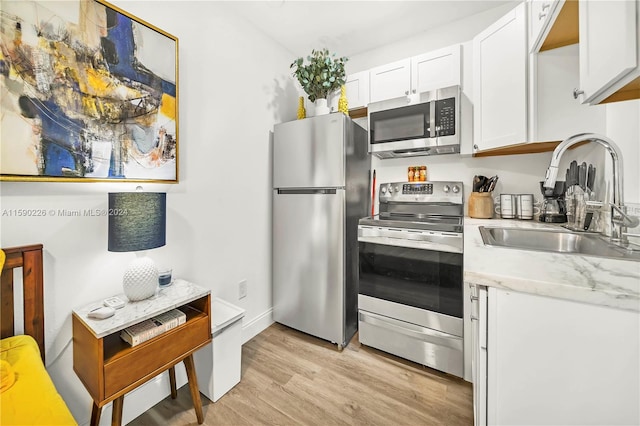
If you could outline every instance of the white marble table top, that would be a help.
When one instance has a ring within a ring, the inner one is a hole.
[[[170,286],[159,288],[155,295],[142,301],[130,302],[123,293],[116,295],[126,303],[124,307],[117,310],[114,316],[104,319],[98,319],[88,318],[88,312],[99,306],[103,306],[103,301],[101,300],[95,302],[73,310],[74,314],[80,319],[97,338],[101,338],[164,312],[186,304],[209,294],[211,291],[181,279],[176,279]]]
[[[485,246],[478,228],[480,226],[539,228],[557,227],[559,226],[530,221],[499,219],[474,219],[465,217],[464,238],[464,279],[465,283],[494,287],[612,307],[640,312],[640,262],[570,254],[551,253],[517,249]]]

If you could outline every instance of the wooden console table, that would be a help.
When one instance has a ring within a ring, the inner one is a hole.
[[[192,353],[211,342],[210,291],[182,280],[176,280],[171,286],[161,288],[155,296],[139,302],[128,302],[110,318],[99,320],[88,318],[87,313],[94,308],[102,305],[102,300],[72,311],[73,336],[73,368],[93,399],[90,425],[98,426],[103,405],[113,401],[112,425],[121,425],[124,395],[166,370],[170,370],[171,396],[176,397],[174,365],[184,361],[198,423],[202,424],[204,420]],[[175,308],[179,309],[186,314],[187,322],[150,340],[133,347],[120,338],[120,330]],[[127,301],[125,295],[118,295],[121,299]]]

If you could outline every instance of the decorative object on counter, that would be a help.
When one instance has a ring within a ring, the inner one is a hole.
[[[129,265],[123,277],[123,289],[125,294],[130,301],[137,301],[146,299],[154,295],[157,288],[159,276],[157,267],[153,261],[144,255],[144,251],[166,245],[166,193],[137,192],[109,193],[108,242],[108,250],[114,252],[136,252],[136,258]]]
[[[297,113],[297,118],[298,120],[306,118],[306,110],[304,104],[304,97],[300,95],[299,99]]]
[[[348,106],[348,101],[346,95],[346,86],[342,85],[340,89],[341,93],[340,97],[338,101],[338,111],[344,113],[345,115],[349,115]]]
[[[298,81],[307,95],[310,101],[315,103],[315,115],[322,115],[330,112],[327,102],[327,96],[335,91],[345,84],[345,64],[349,59],[346,57],[335,58],[335,53],[331,54],[326,48],[319,50],[312,50],[312,54],[306,57],[308,64],[304,64],[304,59],[301,57],[296,59],[290,66],[293,70],[293,75]]]
[[[567,223],[566,227],[575,231],[586,231],[591,227],[591,223],[594,223],[593,229],[598,229],[597,221],[593,221],[594,213],[597,213],[598,209],[593,209],[593,205],[588,213],[588,204],[596,196],[593,191],[596,169],[592,164],[587,165],[585,161],[579,165],[574,159],[566,171],[566,190],[564,195],[566,207]]]
[[[473,218],[490,219],[493,217],[494,209],[494,205],[492,196],[492,192],[471,192],[468,203],[468,213],[469,217]]]
[[[427,167],[423,165],[424,166],[420,166],[420,181],[426,181],[427,179]]]

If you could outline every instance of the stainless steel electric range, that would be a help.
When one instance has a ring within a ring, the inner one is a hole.
[[[359,339],[361,343],[430,367],[461,377],[464,369],[463,356],[463,188],[462,182],[427,182],[386,183],[379,186],[379,216],[360,219],[358,229],[359,259]]]

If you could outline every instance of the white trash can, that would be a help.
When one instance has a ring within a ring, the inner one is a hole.
[[[201,393],[214,402],[220,398],[240,381],[241,376],[242,328],[242,319],[245,314],[245,310],[218,298],[213,298],[211,310],[212,324],[212,343],[194,353],[198,384]]]

